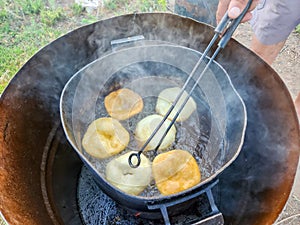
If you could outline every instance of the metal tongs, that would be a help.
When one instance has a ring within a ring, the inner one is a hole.
[[[192,71],[189,75],[182,88],[166,114],[150,136],[141,148],[137,153],[133,153],[129,156],[128,161],[130,167],[135,168],[139,166],[141,162],[141,158],[140,156],[147,146],[164,123],[178,102],[185,90],[189,82],[194,75],[200,65],[205,57],[209,58],[209,60],[205,67],[201,73],[193,86],[184,100],[184,101],[166,129],[159,142],[154,150],[156,152],[162,143],[167,134],[183,109],[190,97],[192,93],[205,73],[220,51],[225,48],[225,47],[248,10],[252,4],[252,0],[249,0],[245,8],[239,16],[235,19],[231,19],[228,15],[228,11],[227,11],[218,25],[214,30],[215,34],[206,48],[201,57],[195,65]],[[217,48],[211,57],[206,57],[211,48],[219,37],[220,37]],[[134,164],[133,159],[134,158],[138,159]]]

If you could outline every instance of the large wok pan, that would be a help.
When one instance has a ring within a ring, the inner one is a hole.
[[[133,196],[119,190],[109,183],[105,178],[104,170],[97,168],[97,163],[103,163],[103,159],[98,160],[89,156],[83,149],[81,142],[88,125],[94,120],[107,115],[102,103],[104,98],[109,92],[123,87],[127,87],[139,93],[144,100],[145,108],[138,117],[142,118],[154,113],[150,106],[154,104],[148,98],[157,98],[159,92],[168,87],[181,86],[193,69],[200,57],[200,53],[190,49],[179,46],[162,44],[139,46],[126,48],[107,55],[86,66],[72,77],[66,85],[62,93],[60,108],[63,126],[68,139],[83,161],[92,171],[101,188],[113,199],[128,208],[139,212],[140,217],[149,217],[153,219],[154,215],[148,212],[168,209],[168,214],[172,214],[172,210],[166,206],[175,202],[185,202],[188,197],[198,192],[222,172],[237,158],[243,143],[246,126],[246,110],[243,102],[231,83],[225,70],[218,63],[213,63],[201,79],[196,89],[193,93],[193,98],[197,103],[197,112],[193,115],[192,126],[183,121],[179,127],[176,122],[177,133],[185,133],[181,139],[179,134],[172,149],[182,148],[191,152],[199,160],[202,176],[201,182],[194,187],[177,194],[166,196],[155,195],[150,197],[148,193],[142,196]],[[139,118],[122,121],[126,129],[133,131]],[[129,145],[121,154],[132,149],[137,150],[134,146]],[[181,211],[175,205],[176,213]],[[199,67],[200,72],[204,69]],[[193,143],[190,147],[189,143]]]
[[[102,21],[76,30],[54,41],[34,55],[18,72],[2,95],[0,102],[0,144],[1,148],[0,187],[0,209],[10,224],[82,224],[77,207],[76,198],[76,190],[77,180],[82,164],[67,142],[60,125],[59,110],[59,100],[62,89],[71,76],[84,66],[101,56],[110,49],[110,40],[143,34],[146,39],[166,41],[201,51],[205,48],[213,33],[213,28],[189,19],[170,14],[160,14],[138,14],[122,16]],[[225,218],[225,224],[273,224],[287,201],[293,183],[299,156],[299,131],[295,109],[287,89],[276,72],[250,51],[232,39],[217,60],[227,71],[234,85],[246,104],[248,121],[244,145],[238,159],[220,175],[218,187],[220,191],[219,207]]]

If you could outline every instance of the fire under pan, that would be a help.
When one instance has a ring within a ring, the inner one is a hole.
[[[82,219],[86,225],[103,224],[135,225],[163,225],[166,223],[162,220],[157,220],[145,219],[139,218],[139,213],[133,214],[129,213],[128,211],[120,206],[113,200],[103,193],[96,183],[86,167],[83,167],[80,174],[79,179],[77,192],[77,196],[79,211]],[[171,217],[170,221],[172,225],[191,224],[197,223],[208,216],[212,215],[213,211],[209,200],[212,196],[209,192],[209,196],[203,193],[194,204],[183,213],[179,215]],[[213,187],[218,182],[216,182],[211,185]]]

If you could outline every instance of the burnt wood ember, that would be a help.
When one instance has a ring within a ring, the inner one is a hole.
[[[82,165],[81,161],[66,140],[60,124],[59,109],[59,100],[62,89],[71,76],[83,67],[101,56],[110,50],[110,41],[142,34],[147,40],[168,42],[188,47],[202,52],[213,34],[212,27],[175,15],[163,13],[125,15],[101,21],[75,30],[49,44],[32,57],[18,72],[2,95],[0,101],[0,210],[10,224],[83,224],[77,201],[77,184]],[[276,219],[283,208],[289,196],[297,167],[300,146],[299,129],[293,102],[287,89],[277,73],[249,50],[232,39],[216,60],[226,69],[234,85],[246,104],[248,120],[245,142],[238,159],[219,176],[218,191],[216,202],[225,219],[225,224],[247,225],[262,224],[272,224]]]
[[[161,219],[141,219],[139,213],[131,213],[121,206],[117,204],[114,200],[110,198],[100,189],[87,168],[83,167],[80,174],[79,179],[77,192],[79,211],[83,220],[86,225],[101,224],[105,224],[136,225],[161,225],[166,223]],[[208,196],[204,194],[198,197],[196,201],[181,214],[171,217],[170,220],[171,224],[177,225],[186,224],[195,224],[209,216],[217,214],[212,211]],[[213,188],[217,182],[216,182],[209,188]],[[211,224],[216,225],[216,222]],[[155,217],[154,213],[153,217]]]

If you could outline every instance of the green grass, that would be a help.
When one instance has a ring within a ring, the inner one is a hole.
[[[296,31],[299,35],[300,33],[300,23],[296,28]]]
[[[65,17],[63,9],[59,8],[57,9],[45,9],[41,10],[40,14],[41,20],[42,23],[46,25],[51,26],[55,25],[58,21],[62,21]]]
[[[32,55],[39,49],[50,41],[56,38],[66,31],[62,29],[58,29],[54,26],[59,20],[63,19],[62,11],[57,9],[50,9],[46,2],[41,0],[25,0],[7,1],[0,0],[1,11],[0,12],[0,89],[0,93],[2,93],[9,80]]]
[[[73,11],[74,16],[79,16],[84,12],[84,8],[80,5],[75,3],[75,5],[74,3],[71,7],[72,13]]]
[[[156,11],[163,11],[167,10],[167,0],[139,0],[140,2],[140,6],[143,12],[144,10],[144,12],[151,11],[149,12]]]
[[[166,0],[107,0],[103,8],[92,14],[88,14],[80,5],[75,4],[62,7],[54,0],[0,0],[0,94],[1,94],[11,78],[33,54],[35,54],[38,50],[58,37],[82,25],[94,22],[105,17],[138,11],[146,12],[147,11],[164,11],[168,8]]]

